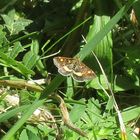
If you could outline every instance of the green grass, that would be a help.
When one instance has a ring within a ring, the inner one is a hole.
[[[102,140],[100,139],[114,140],[123,139],[121,140],[131,139],[132,140],[139,139],[139,136],[133,137],[134,129],[139,126],[139,120],[140,110],[139,103],[140,99],[139,90],[140,65],[139,48],[140,43],[139,40],[139,12],[140,1],[132,0],[127,2],[119,1],[80,1],[44,1],[21,1],[1,2],[0,11],[1,20],[0,21],[0,84],[1,88],[0,107],[0,124],[1,128],[0,135],[0,139],[5,140],[24,140],[22,139],[47,140],[57,139],[80,140],[86,139],[93,140]],[[75,82],[71,77],[65,77],[60,75],[53,63],[53,58],[56,54],[59,56],[76,57],[96,72],[97,77],[90,81],[82,83]],[[134,9],[138,22],[137,24],[133,23],[129,18],[132,8]],[[45,79],[46,83],[42,85],[27,83],[39,79]],[[40,110],[40,114],[37,116],[34,115],[34,111]],[[18,99],[14,97],[18,97],[19,101],[18,105],[13,105]],[[94,52],[99,61],[99,65],[93,53]],[[122,116],[119,114],[121,112]]]

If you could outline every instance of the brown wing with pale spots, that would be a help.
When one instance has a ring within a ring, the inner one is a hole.
[[[79,62],[81,63],[77,66],[75,66],[75,70],[74,68],[72,76],[76,81],[83,82],[84,81],[91,80],[96,77],[96,76],[92,69],[91,69],[84,64],[85,63]]]
[[[79,82],[88,81],[86,80],[91,80],[95,77],[95,73],[88,67],[83,63],[79,61],[80,60],[74,58],[60,57],[55,57],[53,60],[54,63],[58,69],[58,72],[64,76],[69,76],[70,74],[73,78],[75,80]]]
[[[72,62],[73,64],[73,58],[61,57],[56,57],[52,59],[54,60],[53,61],[55,65],[58,69],[58,72],[64,76],[68,76],[71,75],[73,66]]]

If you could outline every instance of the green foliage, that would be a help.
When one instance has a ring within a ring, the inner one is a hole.
[[[19,32],[24,30],[26,26],[27,26],[33,21],[24,18],[24,17],[19,16],[21,15],[16,14],[15,10],[14,9],[10,11],[9,11],[7,15],[3,14],[1,15],[5,23],[5,25],[10,33],[10,35],[18,34]]]
[[[78,140],[88,139],[95,140],[103,140],[101,139],[114,140],[123,139],[121,136],[120,122],[118,120],[117,110],[114,109],[115,100],[111,95],[105,77],[102,73],[100,68],[92,52],[94,52],[103,68],[108,79],[108,83],[111,87],[118,105],[120,108],[126,128],[126,132],[127,138],[133,140],[138,139],[138,136],[134,137],[134,129],[138,126],[140,111],[139,103],[140,99],[140,54],[139,26],[140,12],[140,2],[136,0],[131,0],[127,2],[121,1],[85,1],[80,0],[74,1],[54,0],[27,0],[19,1],[14,0],[10,1],[0,1],[0,83],[1,87],[0,106],[0,127],[1,125],[0,139],[5,140],[47,140],[59,139]],[[61,76],[57,71],[53,63],[53,59],[54,55],[73,57],[79,57],[79,61],[84,61],[85,64],[95,71],[96,76],[93,80],[81,83],[76,82],[70,77]],[[67,113],[68,113],[71,122],[78,128],[78,132],[66,124],[65,117],[68,118]],[[30,83],[37,79],[43,79],[47,82],[41,86],[37,83],[33,85]],[[57,99],[55,95],[61,96],[69,112],[67,112],[64,106],[62,110],[62,101]],[[136,12],[130,16],[135,16],[137,20],[128,19],[132,9]],[[87,138],[80,135],[81,130],[86,133]],[[39,86],[39,90],[34,89],[35,86]],[[65,116],[62,112],[65,111]],[[14,85],[14,80],[16,81]]]

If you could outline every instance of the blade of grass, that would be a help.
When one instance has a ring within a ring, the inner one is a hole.
[[[57,75],[52,81],[45,89],[43,92],[42,96],[41,97],[41,98],[45,98],[50,95],[53,91],[57,89],[59,86],[64,80],[65,79],[67,78],[60,75]]]
[[[31,33],[30,33],[26,35],[22,36],[18,38],[17,38],[9,43],[3,46],[4,47],[11,45],[16,42],[19,41],[20,41],[27,38],[40,34],[37,32],[33,32]]]
[[[90,54],[91,52],[104,37],[111,31],[112,28],[113,30],[114,25],[122,18],[130,7],[135,1],[135,0],[131,1],[129,1],[126,5],[122,7],[114,17],[96,34],[97,35],[93,37],[95,38],[93,38],[88,42],[87,43],[83,48],[78,54],[78,57],[79,55],[82,61],[86,56]]]
[[[58,43],[67,36],[78,28],[86,22],[90,20],[92,18],[90,17],[88,18],[84,21],[78,25],[70,31],[63,36],[59,39],[50,47],[43,53],[41,57],[42,57],[49,51]],[[44,45],[43,47],[45,47]],[[45,42],[45,44],[46,44],[46,43]]]
[[[4,113],[0,114],[0,122],[3,122],[14,116],[16,114],[23,111],[28,110],[26,109],[30,108],[30,105],[24,105],[20,107],[19,107]]]
[[[12,67],[12,68],[26,76],[30,74],[33,74],[34,76],[34,72],[26,67],[21,63],[13,59],[5,54],[6,53],[0,52],[0,58],[3,58],[1,59],[0,60],[1,61],[3,61],[7,66],[8,67]]]
[[[113,105],[118,115],[118,118],[120,126],[121,132],[121,136],[122,140],[127,140],[126,131],[125,124],[124,126],[122,115],[120,111],[114,96],[114,94],[112,90],[106,75],[103,69],[101,64],[100,63],[98,59],[94,53],[95,52],[92,52],[97,61],[104,76],[106,83],[108,87],[109,92],[110,90],[110,94],[111,96],[109,97],[112,97],[114,104],[115,105]]]
[[[36,101],[29,107],[31,108],[28,108],[27,112],[25,112],[21,119],[18,121],[17,122],[6,134],[1,140],[10,140],[10,139],[16,132],[26,121],[32,114],[39,106],[44,105],[42,104],[46,101],[44,100],[38,100],[40,101]]]
[[[127,11],[131,5],[132,5],[135,0],[131,1],[126,5],[127,6],[122,7],[114,17],[99,31],[94,38],[90,40],[78,54],[78,56],[81,56],[81,60],[82,60],[88,55],[92,52],[93,48],[96,47],[96,46],[104,37],[114,26],[122,17]],[[42,97],[44,97],[48,96],[52,92],[57,89],[58,86],[63,82],[65,78],[61,76],[57,75],[52,81],[46,88]],[[52,47],[57,44],[61,39],[62,41],[62,38],[60,38]],[[45,51],[44,54],[46,53]]]

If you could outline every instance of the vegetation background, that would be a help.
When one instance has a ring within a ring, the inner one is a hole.
[[[93,140],[136,140],[140,138],[140,105],[140,15],[140,1],[136,0],[110,0],[106,1],[102,0],[6,0],[4,1],[0,0],[0,83],[1,87],[0,92],[0,139],[5,140],[52,140],[56,139],[78,140],[88,139]],[[97,77],[91,81],[79,83],[74,81],[71,77],[64,77],[58,74],[57,70],[52,61],[55,56],[77,57],[96,72]],[[41,86],[37,81],[34,81],[40,79],[44,82]],[[96,56],[100,62],[97,61]],[[121,112],[122,116],[118,113]]]

